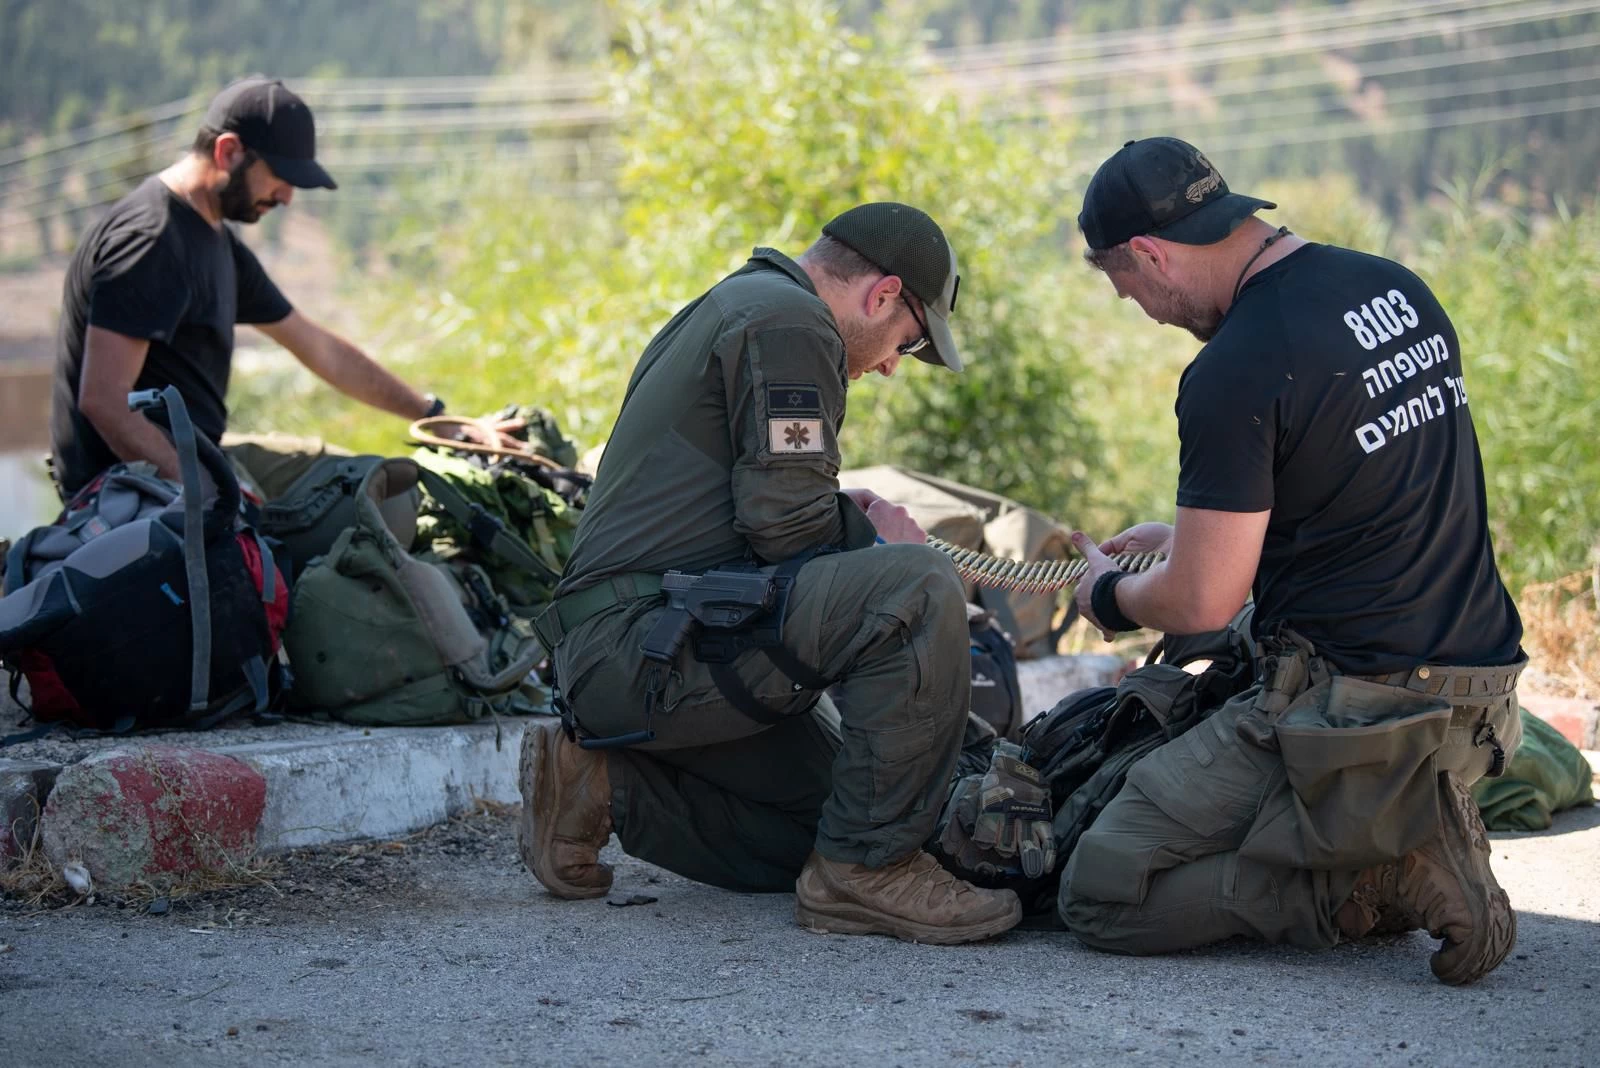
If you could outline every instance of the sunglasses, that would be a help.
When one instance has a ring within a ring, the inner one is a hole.
[[[918,313],[915,307],[902,290],[901,297],[922,332],[921,336],[910,342],[902,343],[896,347],[896,352],[902,356],[914,355],[931,344],[931,340],[926,322]]]

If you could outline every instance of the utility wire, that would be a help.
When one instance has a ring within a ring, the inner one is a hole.
[[[1440,35],[1441,25],[1433,24],[1400,27],[1379,34],[1344,33],[1308,38],[1277,39],[1271,42],[1227,45],[1209,50],[1174,49],[1167,52],[1118,57],[1097,61],[1046,64],[987,79],[952,79],[956,88],[974,90],[1001,88],[1009,90],[1066,83],[1121,74],[1145,74],[1168,70],[1174,67],[1199,68],[1217,66],[1234,59],[1258,59],[1326,51]],[[1496,11],[1452,21],[1447,27],[1453,34],[1600,11],[1600,3],[1589,0],[1536,4],[1520,4],[1511,12]]]
[[[74,163],[69,161],[30,176],[31,181],[12,183],[9,192],[15,211],[35,207],[40,194],[53,199],[61,182],[55,175],[75,170],[88,177],[91,190],[124,181],[121,165],[130,159],[159,150],[179,151],[182,142],[174,132],[104,151]],[[1354,76],[1365,82],[1381,76],[1574,51],[1600,45],[1600,32],[1512,45],[1478,46],[1456,51],[1370,63],[1354,68]],[[550,126],[591,123],[597,126],[610,119],[610,112],[595,108],[568,115],[539,110],[508,111],[501,108],[490,115],[414,116],[435,133],[488,129],[514,133],[546,121]],[[1112,94],[1073,98],[1040,106],[1011,105],[997,110],[995,117],[1009,122],[1064,115],[1090,117],[1116,112],[1131,112],[1147,106],[1171,107],[1170,95],[1147,93],[1135,98]],[[1319,70],[1231,79],[1200,88],[1209,100],[1292,88],[1329,86],[1335,84],[1327,71]],[[1454,95],[1460,93],[1492,91],[1485,80],[1424,91],[1386,90],[1390,100]],[[335,125],[325,133],[330,137],[363,136],[369,137],[412,133],[412,129],[363,128],[360,124]],[[1522,84],[1544,84],[1538,76],[1511,76],[1492,87],[1510,89]],[[1304,113],[1305,104],[1279,100],[1270,110]],[[1587,75],[1551,74],[1549,84]],[[111,183],[95,180],[94,176],[118,171]],[[342,166],[337,152],[328,154],[330,165]],[[82,167],[90,161],[106,161],[110,166]]]
[[[982,66],[1018,66],[1043,60],[1088,55],[1103,56],[1117,51],[1164,51],[1183,44],[1211,44],[1246,37],[1278,36],[1288,33],[1299,34],[1348,25],[1368,25],[1431,14],[1442,16],[1522,3],[1526,0],[1420,0],[1414,3],[1353,5],[1316,12],[1304,12],[1291,8],[1264,14],[1246,15],[1162,28],[1144,27],[1026,41],[1010,41],[931,51],[928,59],[947,71]]]
[[[1479,46],[1416,57],[1374,62],[1356,68],[1357,77],[1365,78],[1572,51],[1600,44],[1600,32],[1568,37],[1560,37],[1516,44]],[[12,196],[31,197],[58,184],[56,174],[78,170],[93,174],[98,168],[84,168],[85,163],[108,161],[116,165],[147,149],[176,150],[181,147],[176,131],[108,149],[76,160],[68,159],[29,175],[29,181],[12,185]],[[1029,118],[1056,115],[1094,115],[1109,111],[1122,111],[1145,103],[1166,105],[1166,95],[1145,94],[1133,100],[1119,93],[1075,98],[1045,105],[1017,103],[1004,106],[996,114],[1001,117]],[[1203,88],[1208,96],[1244,95],[1285,88],[1328,85],[1333,80],[1325,71],[1317,70],[1227,80]],[[567,113],[530,110],[496,113],[508,129],[547,121],[550,126],[589,121],[597,124],[612,119],[608,108],[593,106]],[[493,127],[498,123],[480,115],[459,115],[405,113],[409,122],[426,122],[429,129],[442,130]],[[326,132],[328,136],[376,135],[380,128],[335,120]],[[377,113],[372,119],[386,124],[400,121],[393,113]]]
[[[1392,75],[1497,62],[1592,48],[1600,46],[1600,31],[1568,37],[1550,38],[1522,44],[1482,46],[1391,60],[1352,64],[1351,75],[1358,83]],[[1158,93],[1145,92],[1136,97],[1123,92],[1084,96],[1075,94],[1066,100],[1042,105],[1026,100],[992,112],[997,116],[1028,118],[1067,115],[1091,115],[1137,107],[1170,105],[1170,94],[1164,90]],[[1297,88],[1333,86],[1338,80],[1320,65],[1312,69],[1226,79],[1199,86],[1212,99]]]
[[[918,60],[949,72],[997,64],[1004,66],[1030,62],[1030,57],[1063,57],[1081,54],[1104,54],[1120,45],[1140,44],[1161,49],[1164,42],[1205,43],[1206,33],[1218,40],[1290,31],[1301,32],[1336,25],[1371,23],[1438,12],[1442,15],[1502,6],[1523,0],[1419,0],[1411,4],[1354,6],[1336,11],[1287,16],[1267,15],[1222,19],[1173,30],[1116,30],[1033,44],[1003,43],[931,51]],[[589,72],[554,72],[533,76],[416,77],[392,79],[297,79],[296,86],[330,104],[341,99],[362,99],[378,103],[413,94],[437,100],[441,95],[504,91],[514,85],[524,94],[602,91],[606,80]],[[116,119],[56,135],[38,144],[0,154],[0,169],[34,157],[60,152],[164,119],[201,111],[205,100],[195,95]]]

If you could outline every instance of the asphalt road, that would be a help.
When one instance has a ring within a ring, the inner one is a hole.
[[[625,859],[614,899],[655,898],[632,906],[554,901],[519,868],[506,816],[483,815],[401,842],[294,855],[268,875],[271,885],[174,901],[162,916],[127,901],[32,912],[13,899],[0,912],[0,1063],[23,1066],[264,1065],[702,1064],[1021,1065],[1045,1064],[1588,1065],[1600,1063],[1600,809],[1561,814],[1551,833],[1496,837],[1496,867],[1521,915],[1515,957],[1474,988],[1443,988],[1426,968],[1432,943],[1421,933],[1318,953],[1239,944],[1154,960],[1097,955],[1056,930],[1019,931],[991,944],[946,949],[805,932],[792,925],[792,896],[742,896],[699,886]]]

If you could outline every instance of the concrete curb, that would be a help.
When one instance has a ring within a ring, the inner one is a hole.
[[[217,751],[242,760],[264,774],[268,785],[266,807],[257,833],[259,850],[266,852],[352,840],[392,837],[430,826],[469,809],[477,799],[506,803],[520,801],[516,777],[520,742],[528,720],[507,718],[499,723],[446,727],[355,729],[314,741],[262,742],[222,748]]]
[[[529,720],[507,719],[494,723],[428,728],[332,728],[308,738],[227,744],[225,730],[214,735],[218,744],[199,747],[208,752],[241,760],[266,778],[266,801],[255,836],[259,852],[270,853],[301,847],[399,836],[431,826],[469,809],[478,799],[508,804],[521,801],[516,777],[521,738]],[[0,814],[8,830],[0,831],[0,859],[24,850],[62,764],[0,759]],[[1031,718],[1049,709],[1059,698],[1077,689],[1110,683],[1126,665],[1120,658],[1104,654],[1025,661],[1018,665],[1026,717]],[[118,748],[139,747],[139,739],[122,738],[113,742]],[[16,827],[14,846],[8,828]],[[163,744],[158,735],[149,744]]]
[[[0,863],[20,855],[26,851],[32,841],[39,817],[43,811],[46,799],[61,769],[60,765],[34,761],[0,760]]]

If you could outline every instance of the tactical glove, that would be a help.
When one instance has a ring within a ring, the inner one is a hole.
[[[946,821],[938,841],[938,849],[962,870],[988,877],[1019,874],[1036,879],[1055,868],[1055,851],[1050,792],[1036,769],[1021,761],[1019,747],[1003,742],[997,745],[988,770],[981,776],[972,775],[959,781],[946,808]]]

